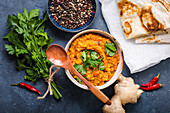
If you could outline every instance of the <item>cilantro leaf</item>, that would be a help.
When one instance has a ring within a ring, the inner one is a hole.
[[[89,79],[85,76],[83,77],[87,80]]]
[[[105,66],[101,65],[99,66],[99,70],[101,70],[101,71],[105,69]]]
[[[115,54],[116,49],[114,45],[114,43],[107,43],[106,41],[105,45],[105,49],[106,53],[110,56],[114,56]]]
[[[26,8],[24,8],[23,16],[28,20],[29,17],[28,12]]]
[[[6,51],[8,51],[9,54],[13,55],[15,53],[15,49],[11,46],[13,45],[5,45]]]
[[[47,10],[43,15],[43,21],[45,21],[49,19],[48,17]]]
[[[88,64],[91,65],[94,69],[94,67],[98,67],[96,66],[98,65],[102,62],[95,60],[90,59],[92,58],[88,58],[86,62],[83,64],[88,65]]]
[[[30,69],[26,69],[26,73],[29,75],[33,75],[34,73],[34,71]]]
[[[91,59],[94,60],[98,59],[98,56],[96,51],[91,51],[90,56],[91,54]]]
[[[87,52],[85,51],[84,50],[81,54],[80,58],[85,62],[87,57]]]
[[[79,77],[76,77],[76,78],[81,85],[82,81]]]
[[[24,65],[25,59],[19,60],[18,58],[17,61],[18,66],[15,68],[20,71],[25,68],[28,67]]]
[[[114,45],[114,43],[110,42],[112,43],[107,43],[106,41],[105,45],[106,47],[113,51],[116,51],[116,49]]]
[[[33,18],[38,16],[39,14],[39,9],[32,9],[29,14],[29,19],[28,17],[29,20]]]
[[[82,81],[79,77],[76,77],[77,80],[81,85]],[[85,76],[83,77],[87,80],[89,79]]]
[[[86,69],[83,65],[77,64],[75,64],[74,67],[79,73],[80,71],[82,75],[86,74],[87,70]]]
[[[18,13],[18,19],[24,22],[26,22],[26,20],[22,14]]]
[[[113,52],[107,48],[105,48],[106,52],[109,56],[114,56],[115,54],[115,52]]]
[[[103,58],[102,56],[100,59],[97,60],[101,62]]]

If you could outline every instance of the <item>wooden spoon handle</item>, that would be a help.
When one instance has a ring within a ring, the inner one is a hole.
[[[106,105],[111,105],[111,102],[107,96],[96,87],[93,85],[90,87],[89,88],[94,95],[99,98],[102,102],[108,104]]]
[[[73,67],[69,70],[76,75],[78,76],[76,77],[79,77],[86,85],[96,97],[98,97],[102,102],[107,104],[110,105],[111,105],[111,102],[107,96],[96,87],[93,85],[88,81],[79,73],[78,73],[76,69],[72,66]]]

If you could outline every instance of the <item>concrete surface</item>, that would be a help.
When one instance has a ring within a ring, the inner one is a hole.
[[[15,83],[24,82],[31,84],[33,83],[24,80],[25,71],[20,72],[16,70],[16,62],[15,57],[8,55],[5,50],[4,46],[7,42],[2,39],[9,31],[9,29],[6,29],[7,23],[7,19],[8,15],[17,14],[19,11],[21,14],[25,6],[29,12],[32,9],[40,9],[40,13],[41,17],[46,10],[47,6],[47,0],[0,0],[0,35],[1,39],[0,44],[0,85],[1,83],[0,90],[0,113],[61,113],[102,113],[102,108],[104,104],[93,95],[90,91],[86,91],[79,88],[72,83],[67,77],[63,69],[59,69],[61,70],[53,77],[57,80],[58,84],[64,88],[60,91],[64,97],[58,101],[53,98],[54,97],[48,95],[45,99],[41,100],[36,99],[38,95],[30,91],[18,87],[14,87],[10,86],[11,83]],[[163,61],[157,65],[142,72],[131,75],[127,66],[125,64],[122,73],[126,76],[131,76],[136,83],[140,84],[148,82],[154,76],[159,73],[161,73],[159,82],[164,84],[163,88],[155,91],[143,93],[139,99],[137,104],[128,104],[124,107],[127,113],[170,113],[170,59],[166,59],[168,60]],[[69,39],[75,34],[64,32],[58,29],[48,20],[46,30],[49,36],[53,37],[55,43],[62,45],[64,48]],[[97,15],[93,24],[89,27],[91,28],[103,30],[109,32],[101,14],[100,3],[97,1],[98,8]],[[47,85],[43,80],[40,80],[33,84],[33,85],[43,93],[46,91]],[[114,84],[107,89],[101,90],[110,98],[113,96],[114,92],[113,88]]]

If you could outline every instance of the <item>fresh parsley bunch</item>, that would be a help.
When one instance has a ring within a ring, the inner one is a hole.
[[[49,19],[47,13],[44,13],[43,18],[43,19],[38,18],[39,14],[39,9],[34,9],[32,10],[28,13],[27,9],[25,8],[23,13],[22,14],[18,13],[18,16],[14,15],[9,15],[8,18],[8,27],[11,26],[10,31],[7,36],[3,38],[6,39],[11,43],[7,45],[5,45],[6,51],[11,55],[15,55],[17,60],[18,65],[16,69],[21,70],[25,69],[27,74],[23,79],[30,80],[33,82],[42,77],[43,78],[48,78],[49,76],[49,69],[51,65],[51,64],[46,57],[45,53],[47,48],[53,41],[51,37],[48,37],[47,32],[43,32],[46,26],[44,22]],[[57,92],[59,99],[62,95],[58,92],[57,87],[53,81],[52,84],[52,88],[55,89],[54,95]]]

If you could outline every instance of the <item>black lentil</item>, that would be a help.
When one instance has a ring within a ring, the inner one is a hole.
[[[94,12],[93,11],[93,7],[91,1],[89,0],[52,0],[50,8],[50,10],[52,14],[54,20],[61,26],[68,29],[74,29],[78,28],[82,26],[91,18],[92,14],[92,13],[96,13]]]

